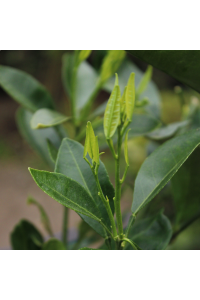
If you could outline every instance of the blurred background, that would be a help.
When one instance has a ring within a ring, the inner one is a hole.
[[[22,138],[19,133],[15,120],[15,115],[19,105],[13,100],[0,88],[0,249],[10,249],[10,243],[9,236],[13,229],[20,219],[26,219],[31,221],[45,235],[37,208],[26,204],[27,196],[32,196],[43,205],[50,218],[53,230],[59,238],[62,224],[62,206],[45,194],[38,188],[28,172],[28,167],[39,169],[49,170],[47,166],[42,160],[29,146]],[[70,109],[69,100],[66,95],[62,83],[61,76],[62,56],[67,51],[0,51],[0,64],[16,68],[24,71],[33,76],[49,90],[53,97],[57,106],[57,110],[67,115],[70,115]],[[154,69],[152,79],[157,86],[160,92],[161,100],[160,104],[161,110],[161,118],[164,124],[181,121],[181,105],[179,96],[174,91],[174,87],[181,84],[172,78],[158,70]],[[124,213],[129,210],[132,202],[132,191],[133,179],[147,154],[148,144],[147,138],[139,137],[129,141],[130,169],[128,174],[128,178],[130,185],[123,194],[122,205]],[[200,224],[197,220],[185,231],[179,237],[168,249],[200,249],[200,239],[195,238],[200,234]],[[162,201],[159,202],[160,193],[152,203],[151,210],[164,206],[166,215],[170,218],[173,218],[173,214],[172,201],[167,188],[162,191]],[[93,51],[88,60],[89,63],[98,71],[107,50],[101,51]],[[69,236],[72,240],[76,235],[76,229],[80,220],[79,216],[74,212],[70,210],[69,223],[70,230]],[[112,159],[111,161],[109,151],[108,149],[102,158],[107,168],[112,182],[114,178]],[[128,54],[126,54],[129,59],[144,72],[148,68],[146,64]],[[107,100],[109,96],[108,92],[102,91],[96,98],[95,107]],[[191,96],[191,92],[185,87],[183,88],[187,99]]]

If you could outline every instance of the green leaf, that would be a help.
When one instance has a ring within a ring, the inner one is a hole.
[[[66,250],[65,246],[64,245],[61,241],[54,238],[52,238],[50,239],[42,245],[42,250]]]
[[[73,94],[72,90],[73,86],[72,79],[73,75],[73,71],[75,68],[76,61],[75,54],[67,53],[63,55],[62,75],[62,79],[64,87],[66,92],[69,96],[71,101],[75,101],[77,111],[79,111],[84,107],[95,90],[98,82],[98,75],[94,68],[87,62],[85,61],[82,62],[77,71],[76,77],[75,96],[75,100],[73,100]]]
[[[138,114],[134,113],[132,119],[132,121],[128,127],[131,130],[129,134],[129,137],[146,135],[146,134],[150,132],[156,128],[161,124],[159,120],[148,114]]]
[[[61,138],[56,129],[57,128],[47,128],[39,130],[35,130],[31,129],[30,124],[30,119],[32,118],[33,114],[30,112],[22,108],[20,108],[17,112],[17,117],[16,115],[17,123],[20,132],[23,137],[33,149],[39,153],[45,162],[46,162],[51,166],[53,167],[54,165],[49,155],[48,148],[46,140],[49,139],[53,145],[57,148],[59,147],[61,142]]]
[[[27,202],[28,204],[32,204],[36,206],[39,210],[40,214],[41,222],[49,235],[52,236],[53,236],[53,232],[51,226],[49,218],[41,204],[36,201],[36,200],[31,197],[28,197]]]
[[[132,118],[134,108],[135,100],[135,74],[132,72],[129,78],[127,85],[125,96],[125,108],[126,116],[128,120],[131,120]]]
[[[85,247],[78,250],[99,250],[97,249]]]
[[[119,86],[117,85],[116,84],[111,94],[107,104],[104,116],[104,131],[106,139],[110,139],[114,134],[120,121],[120,100],[121,96]]]
[[[176,122],[162,127],[154,130],[146,135],[149,138],[155,140],[160,140],[167,139],[171,137],[177,133],[180,129],[188,126],[189,125],[189,121],[183,121],[181,122]]]
[[[191,50],[141,50],[128,50],[132,55],[142,60],[173,77],[179,81],[189,86],[200,93],[200,88],[199,84],[200,80],[199,64],[200,60],[200,50],[195,51]]]
[[[101,69],[100,75],[100,79],[102,83],[108,80],[118,69],[126,55],[124,51],[122,50],[109,50],[103,61],[103,63]]]
[[[0,85],[13,99],[19,103],[24,107],[33,112],[34,112],[38,109],[43,108],[48,108],[53,109],[54,107],[53,100],[50,94],[43,85],[39,83],[36,79],[22,71],[9,67],[0,65]]]
[[[57,158],[58,150],[48,138],[47,140],[47,145],[49,153],[50,158],[52,159],[53,163],[55,163]]]
[[[82,214],[104,224],[101,220],[101,213],[97,205],[89,193],[77,182],[69,178],[62,174],[48,172],[46,171],[41,171],[29,168],[30,173],[38,186],[47,194],[55,200],[61,204],[75,211],[80,214]]]
[[[199,129],[195,130],[192,130],[182,135],[176,137],[166,142],[155,150],[144,162],[141,167],[136,178],[134,191],[132,208],[131,209],[133,213],[137,213],[148,203],[153,199],[156,195],[167,183],[171,179],[188,157],[200,143],[200,130]]]
[[[28,221],[24,220],[21,220],[15,227],[10,237],[13,250],[39,250],[41,249],[41,245],[43,242],[43,238],[39,231],[35,228],[35,226]]]
[[[78,58],[79,62],[80,63],[88,58],[91,53],[91,50],[81,50],[79,53],[79,54]]]
[[[34,113],[34,114],[31,120],[31,128],[34,129],[38,129],[51,127],[56,126],[65,122],[69,120],[71,118],[52,110],[44,108],[43,108],[38,110]]]
[[[159,117],[160,115],[160,106],[161,100],[158,88],[156,86],[152,80],[151,80],[148,85],[144,92],[140,94],[140,98],[135,100],[141,100],[145,98],[149,98],[149,105],[146,106],[145,109],[148,113],[150,113],[155,117]],[[129,60],[125,60],[122,64],[118,70],[118,75],[120,79],[119,86],[120,86],[120,90],[123,91],[127,84],[130,75],[133,71],[135,74],[135,81],[136,91],[144,75],[144,73],[135,65],[130,61]],[[105,83],[103,87],[105,91],[111,92],[113,89],[113,87],[115,80],[114,76],[111,78]]]
[[[63,174],[71,178],[80,184],[85,189],[95,202],[99,208],[101,212],[101,217],[109,229],[110,227],[110,223],[108,215],[104,205],[99,196],[96,184],[95,179],[89,166],[83,158],[83,154],[84,150],[83,146],[79,143],[71,139],[65,138],[62,142],[58,155],[55,168],[55,172]],[[114,203],[113,199],[114,195],[114,189],[110,181],[104,165],[100,160],[100,165],[98,171],[98,175],[100,184],[105,197],[108,196],[110,204],[112,211],[114,211]],[[101,235],[105,238],[105,232],[100,224],[90,218],[81,215],[82,218],[94,229]]]
[[[137,89],[137,93],[136,91],[137,95],[138,95],[142,94],[146,89],[149,83],[149,82],[151,79],[153,69],[152,66],[148,66],[148,67],[145,73],[144,74],[143,78],[141,80]]]
[[[166,248],[169,243],[170,240],[172,235],[172,228],[170,222],[167,217],[160,212],[160,213],[142,220],[141,220],[134,224],[129,234],[130,237],[141,249],[146,250],[162,250]],[[130,249],[132,250],[131,246],[127,245],[126,249]]]
[[[200,214],[200,187],[199,183],[200,173],[200,168],[198,167],[200,164],[200,149],[198,146],[190,156],[171,180],[172,188],[172,192],[174,200],[174,204],[176,213],[175,216],[176,216],[175,225],[177,227],[182,226],[186,223],[191,220],[195,217]]]

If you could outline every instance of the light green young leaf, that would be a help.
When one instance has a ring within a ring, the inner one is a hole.
[[[100,77],[101,82],[103,83],[109,79],[117,70],[125,57],[125,51],[121,50],[110,50],[104,59],[101,70]]]
[[[46,88],[30,75],[22,71],[9,67],[0,65],[0,86],[16,101],[22,105],[22,106],[31,111],[34,112],[38,109],[43,108],[47,108],[54,109],[54,105],[53,100],[50,94]]]
[[[87,154],[87,152],[92,160],[94,158],[95,148],[96,139],[95,136],[91,123],[91,122],[88,121],[86,127],[86,140],[85,142],[84,153],[83,157],[85,158]]]
[[[98,207],[101,212],[101,217],[104,223],[105,223],[109,229],[111,225],[105,206],[98,195],[98,192],[95,179],[89,166],[83,158],[83,153],[84,149],[81,144],[73,140],[67,138],[63,140],[61,146],[58,153],[55,169],[55,172],[63,174],[69,177],[79,183],[90,195],[94,200]],[[110,181],[106,170],[104,164],[100,161],[100,165],[98,171],[98,176],[99,180],[104,196],[108,196],[110,205],[113,212],[114,212],[114,203],[113,199],[114,195],[114,189]],[[83,215],[80,216],[97,232],[102,236],[105,237],[105,232],[100,224],[96,221]]]
[[[81,50],[79,53],[78,59],[79,63],[80,63],[88,58],[91,53],[91,50]]]
[[[133,113],[135,102],[135,74],[132,72],[129,78],[126,91],[125,98],[125,111],[127,119],[131,121]]]
[[[138,173],[135,183],[135,187],[134,191],[132,209],[131,207],[132,212],[136,214],[148,203],[153,199],[156,195],[167,183],[171,179],[188,157],[200,143],[200,129],[190,131],[185,134],[176,137],[166,142],[161,146],[156,149],[144,162],[141,167]]]
[[[61,204],[75,211],[80,214],[82,214],[95,220],[99,222],[106,227],[106,226],[101,220],[102,216],[100,211],[97,205],[89,193],[77,182],[69,178],[62,174],[36,170],[31,168],[29,168],[30,173],[38,186],[47,194],[55,200]]]
[[[148,66],[148,67],[141,81],[140,82],[138,87],[136,93],[138,96],[143,93],[146,89],[148,85],[150,80],[151,80],[152,74],[153,69],[152,66]]]
[[[32,204],[36,206],[39,210],[40,214],[41,222],[46,230],[50,236],[53,236],[53,232],[51,226],[49,218],[41,204],[36,201],[36,200],[31,197],[28,197],[27,202],[28,204]]]
[[[49,239],[46,243],[45,241],[44,245],[43,243],[42,250],[66,250],[66,247],[65,246],[61,241],[54,238]]]
[[[120,109],[121,113],[121,117],[122,119],[125,111],[125,106],[126,102],[124,101],[126,101],[125,94],[126,96],[127,85],[124,89],[124,91],[120,101]]]
[[[38,110],[34,113],[34,114],[31,120],[31,128],[34,129],[38,129],[52,127],[56,126],[65,122],[71,119],[71,117],[68,117],[62,114],[50,109],[43,108]]]
[[[105,112],[104,117],[104,131],[106,139],[110,139],[114,134],[120,121],[120,100],[121,96],[119,86],[117,85],[115,85],[113,90],[108,101]],[[117,81],[117,76],[116,79]]]
[[[13,251],[14,250],[40,250],[43,242],[43,238],[39,231],[35,228],[35,226],[28,221],[26,220],[21,220],[15,227],[11,234],[10,238]]]
[[[159,213],[153,216],[140,220],[134,224],[134,225],[131,229],[129,236],[138,246],[144,250],[163,250],[166,248],[170,241],[172,234],[172,228],[169,220],[166,216],[161,213],[163,212],[159,212]],[[131,246],[130,247],[127,243],[127,249],[131,249],[132,251]]]

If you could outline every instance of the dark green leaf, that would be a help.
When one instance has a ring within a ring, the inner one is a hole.
[[[38,110],[34,113],[34,114],[31,120],[31,128],[34,129],[39,129],[43,128],[52,127],[63,123],[70,119],[70,117],[68,117],[55,111],[50,109],[43,108]]]
[[[200,93],[200,84],[199,86],[200,78],[199,66],[200,60],[200,51],[198,50],[192,51],[194,50],[135,50],[128,50],[128,52],[140,59],[163,71],[176,79],[181,82],[189,86]]]
[[[95,220],[104,224],[101,220],[101,213],[97,205],[93,199],[87,191],[77,182],[69,178],[62,174],[48,172],[46,171],[41,171],[29,168],[31,174],[36,183],[43,191],[61,204],[79,213],[87,216]]]
[[[143,250],[162,250],[166,248],[171,238],[172,234],[172,228],[170,222],[166,216],[161,213],[158,214],[150,217],[135,223],[131,230],[129,234],[130,238]],[[128,249],[132,249],[131,246],[126,244],[127,248]]]
[[[133,213],[137,213],[149,202],[155,197],[158,192],[162,189],[178,170],[188,157],[200,143],[200,130],[192,130],[185,134],[176,137],[166,142],[161,146],[156,149],[144,162],[141,167],[136,178],[135,185],[132,208],[131,209]]]
[[[48,138],[47,140],[47,145],[50,157],[55,164],[57,158],[58,150]]]
[[[50,239],[42,245],[42,250],[66,250],[66,249],[63,243],[60,241],[54,238],[52,238]]]
[[[75,101],[76,105],[76,110],[80,110],[86,104],[88,100],[95,90],[98,79],[98,75],[95,70],[88,62],[84,61],[80,64],[79,68],[76,71],[76,57],[75,53],[71,54],[72,53],[66,53],[63,57],[62,76],[63,84],[65,88],[66,93],[69,95],[71,101]],[[76,72],[75,86],[72,85],[74,84],[72,80],[74,75],[73,72]],[[73,89],[74,87],[75,95],[73,95],[73,94]]]
[[[160,121],[154,117],[149,114],[135,114],[137,113],[133,114],[132,122],[130,124],[128,128],[131,129],[129,133],[129,138],[135,136],[141,136],[146,134],[150,132],[156,128],[160,125]]]
[[[155,140],[161,140],[169,138],[176,134],[179,130],[180,129],[185,127],[189,125],[189,121],[181,121],[183,122],[178,122],[170,124],[154,130],[146,135],[149,138]]]
[[[175,207],[176,211],[176,222],[175,226],[178,227],[183,225],[187,222],[195,217],[200,213],[200,186],[199,182],[200,176],[200,151],[199,146],[191,155],[171,180]]]
[[[40,250],[43,242],[43,237],[35,227],[35,226],[28,221],[24,220],[21,220],[15,227],[10,237],[11,239],[11,243],[13,250]]]
[[[79,143],[70,139],[64,138],[62,142],[58,155],[55,168],[55,172],[63,174],[71,178],[76,181],[85,188],[85,189],[95,202],[99,208],[104,222],[110,229],[110,223],[108,215],[104,205],[98,195],[98,192],[95,180],[91,170],[89,166],[83,158],[84,147]],[[105,196],[107,196],[110,201],[112,211],[114,211],[114,205],[113,201],[114,193],[114,189],[110,181],[107,173],[105,167],[100,160],[100,166],[98,171],[98,175],[102,190]],[[105,237],[105,232],[100,224],[94,220],[83,215],[80,216],[101,235]]]
[[[44,86],[39,83],[36,79],[22,71],[10,67],[4,66],[0,66],[0,85],[12,98],[18,102],[23,106],[29,110],[33,112],[40,108],[48,108],[53,109],[54,107],[53,101],[51,96]]]
[[[32,148],[38,152],[41,156],[49,165],[53,167],[54,166],[48,152],[48,148],[46,140],[49,139],[53,145],[57,148],[58,148],[61,142],[61,138],[58,133],[56,128],[47,128],[39,130],[35,130],[31,129],[30,124],[30,120],[33,114],[30,112],[22,108],[20,108],[17,112],[17,124],[20,132],[23,137],[29,144]]]

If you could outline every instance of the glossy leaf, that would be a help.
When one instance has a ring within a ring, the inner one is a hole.
[[[52,238],[50,239],[42,245],[42,250],[66,250],[66,247],[65,246],[61,241],[54,238]]]
[[[110,139],[114,134],[119,124],[120,118],[120,98],[121,98],[119,86],[117,85],[116,85],[113,90],[108,101],[105,112],[104,117],[104,131],[106,139]]]
[[[175,215],[176,219],[175,222],[175,226],[178,228],[194,218],[200,214],[200,186],[199,182],[200,174],[200,167],[199,169],[200,161],[200,149],[198,146],[190,156],[171,180],[173,197],[176,214]]]
[[[55,168],[55,172],[63,174],[71,178],[80,184],[85,189],[95,202],[100,209],[102,218],[105,224],[110,228],[110,223],[108,215],[104,205],[98,195],[98,192],[95,180],[91,170],[88,164],[83,158],[83,153],[84,149],[81,144],[73,140],[67,138],[63,139],[58,155],[56,164]],[[98,175],[100,183],[104,196],[108,196],[112,210],[114,212],[114,205],[113,201],[114,193],[114,189],[110,181],[107,173],[105,167],[100,160],[100,165],[98,171]],[[105,237],[105,232],[100,224],[90,218],[88,218],[83,215],[80,216],[94,229],[101,235]]]
[[[47,140],[47,145],[49,153],[50,158],[51,158],[53,163],[55,163],[57,158],[58,150],[48,138]]]
[[[161,213],[158,214],[139,221],[135,223],[131,230],[129,234],[129,237],[143,250],[162,250],[166,248],[169,243],[170,240],[172,235],[172,228],[170,222],[166,216]],[[132,250],[131,246],[127,245],[126,249],[130,249]]]
[[[162,127],[154,130],[146,135],[149,138],[155,140],[161,140],[169,138],[176,134],[180,129],[188,126],[189,125],[189,121],[184,121],[180,122],[176,122]]]
[[[39,231],[35,228],[35,226],[28,221],[24,220],[21,220],[15,227],[10,237],[11,241],[12,249],[15,250],[40,250],[43,242],[43,238]]]
[[[166,142],[155,150],[144,162],[141,167],[136,178],[134,191],[132,208],[131,209],[133,213],[137,213],[148,203],[153,199],[156,195],[167,183],[171,179],[188,157],[200,143],[200,130],[193,130],[181,135],[176,137]]]
[[[31,128],[34,129],[38,129],[56,126],[65,122],[71,118],[52,110],[44,108],[42,109],[40,109],[35,112],[31,120]]]
[[[148,66],[148,67],[145,73],[144,74],[143,78],[141,80],[137,89],[137,95],[139,95],[143,93],[146,89],[149,83],[149,82],[151,79],[153,69],[152,66]]]
[[[127,119],[131,121],[133,113],[135,101],[135,75],[136,74],[132,73],[131,74],[128,81],[125,96],[125,110]]]
[[[9,67],[0,65],[0,85],[13,99],[19,103],[24,107],[33,112],[34,112],[38,109],[43,108],[48,108],[53,109],[54,107],[53,100],[50,94],[46,88],[30,75],[22,71]]]
[[[110,50],[106,56],[105,57],[102,64],[100,75],[101,82],[104,82],[108,80],[118,69],[126,55],[124,51],[122,50]]]
[[[133,71],[135,74],[135,83],[136,91],[144,75],[144,73],[135,65],[130,61],[129,60],[125,60],[120,67],[117,72],[120,79],[119,83],[120,89],[122,92],[127,84],[130,75]],[[152,80],[151,80],[148,85],[146,89],[140,96],[137,100],[141,100],[145,98],[149,98],[149,104],[145,108],[146,111],[150,113],[155,117],[159,117],[160,113],[160,106],[161,100],[160,95],[158,89]],[[111,92],[113,89],[114,82],[115,80],[114,76],[108,80],[104,85],[103,87],[106,91]]]
[[[104,224],[101,220],[101,213],[97,205],[91,196],[91,194],[87,191],[77,182],[69,178],[62,174],[48,172],[46,171],[42,171],[29,168],[30,173],[38,186],[47,194],[55,200],[61,204],[75,211],[80,214],[82,214]]]
[[[32,118],[33,114],[30,112],[22,108],[20,108],[17,112],[17,124],[20,132],[23,137],[33,149],[39,153],[43,159],[45,161],[51,166],[53,167],[54,165],[49,155],[48,148],[46,140],[49,139],[53,145],[57,148],[58,148],[61,142],[61,138],[55,128],[47,128],[39,130],[35,130],[31,129],[30,124],[30,119]]]
[[[49,218],[47,214],[41,204],[36,201],[36,200],[31,197],[28,197],[27,202],[28,204],[32,204],[36,206],[39,210],[40,214],[41,222],[49,235],[52,236],[53,236],[53,232],[51,226]]]
[[[94,92],[97,85],[99,76],[95,70],[87,61],[83,61],[77,70],[75,86],[75,99],[76,107],[77,111],[80,111],[85,105],[88,101],[90,97]],[[74,71],[76,61],[75,54],[67,53],[63,56],[62,74],[62,78],[64,87],[66,92],[69,95],[71,102],[73,98],[72,93],[72,89],[73,83],[72,85],[73,69]]]
[[[173,77],[179,81],[189,86],[200,93],[200,88],[199,84],[200,80],[199,64],[200,60],[200,51],[198,50],[195,51],[191,50],[128,50],[132,55],[142,60]]]

